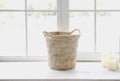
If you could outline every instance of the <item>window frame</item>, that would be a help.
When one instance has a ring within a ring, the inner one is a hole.
[[[120,10],[97,10],[96,7],[96,0],[94,0],[94,10],[69,10],[69,0],[57,0],[57,10],[27,10],[27,0],[25,0],[25,10],[0,10],[0,12],[7,11],[7,12],[11,11],[16,12],[24,12],[25,14],[25,22],[26,38],[26,56],[0,56],[0,61],[14,62],[18,61],[22,62],[21,61],[23,62],[30,61],[34,62],[32,61],[47,61],[47,56],[29,56],[28,53],[28,40],[27,33],[28,35],[27,27],[28,29],[27,21],[28,23],[27,13],[30,12],[54,12],[52,11],[57,12],[57,22],[58,28],[57,26],[58,31],[69,31],[69,12],[93,12],[94,14],[94,42],[95,40],[94,45],[94,49],[95,51],[92,53],[87,52],[81,53],[82,52],[78,53],[77,61],[100,61],[101,59],[101,53],[97,53],[96,51],[96,13],[99,12],[115,12],[119,11],[120,13]],[[119,53],[117,54],[120,54],[120,43],[119,46]],[[119,40],[120,42],[120,38],[119,36]]]

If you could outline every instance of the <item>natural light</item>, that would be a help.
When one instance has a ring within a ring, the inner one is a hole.
[[[120,0],[0,0],[0,81],[120,81]]]
[[[71,0],[63,2],[63,4],[58,0],[22,0],[18,1],[14,0],[0,0],[0,35],[1,39],[0,46],[0,56],[47,56],[47,51],[46,42],[43,33],[43,31],[55,31],[64,30],[64,26],[67,31],[70,31],[76,28],[80,29],[81,33],[80,41],[79,42],[78,53],[88,53],[92,55],[94,53],[99,53],[108,52],[119,53],[120,51],[120,36],[119,25],[120,27],[119,21],[120,17],[119,0],[115,0],[115,2],[107,0],[95,0],[97,1],[91,0]],[[63,26],[64,23],[67,24]],[[20,4],[15,4],[18,3]]]

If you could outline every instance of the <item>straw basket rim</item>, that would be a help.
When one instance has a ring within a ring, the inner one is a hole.
[[[50,36],[48,36],[48,37],[72,37],[72,36],[81,36],[81,35],[50,35]],[[47,37],[47,36],[46,37]]]
[[[80,31],[79,29],[74,29],[74,30],[70,32],[58,31],[47,32],[45,31],[43,32],[45,37],[66,37],[77,36],[81,36]],[[78,31],[78,34],[72,34],[76,31]]]

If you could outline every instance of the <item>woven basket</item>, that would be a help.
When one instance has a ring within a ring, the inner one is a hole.
[[[79,29],[76,29],[70,32],[48,32],[44,31],[44,35],[46,38],[47,45],[48,49],[48,57],[49,65],[51,69],[60,70],[66,70],[74,68],[76,64],[76,58],[78,43],[80,35],[80,32]],[[78,31],[79,33],[79,35],[71,35],[76,31]]]

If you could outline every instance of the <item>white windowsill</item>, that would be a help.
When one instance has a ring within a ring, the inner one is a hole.
[[[48,57],[46,56],[0,56],[0,62],[36,62],[47,61],[48,59]],[[101,59],[101,53],[95,53],[97,54],[93,53],[78,53],[77,56],[77,61],[79,61],[86,62],[84,61],[89,62],[91,61],[92,63],[94,60],[94,62],[102,60]]]
[[[100,62],[77,62],[76,68],[72,70],[64,71],[57,71],[49,69],[48,64],[48,62],[1,62],[0,65],[0,81],[21,81],[19,80],[24,81],[94,81],[92,80],[97,81],[105,81],[105,80],[109,81],[113,81],[120,80],[120,70],[115,72],[111,71],[109,71],[106,69],[102,67]]]

